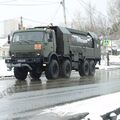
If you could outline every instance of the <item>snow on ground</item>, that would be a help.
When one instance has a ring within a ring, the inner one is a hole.
[[[116,63],[120,64],[120,55],[114,56],[116,55],[110,55],[110,63]]]
[[[5,63],[5,60],[4,59],[0,59],[0,76],[9,76],[13,75],[13,71],[7,71],[7,67]]]
[[[100,69],[106,69],[104,70],[112,69],[116,69],[120,68],[120,55],[116,56],[114,55],[110,55],[109,57],[109,61],[110,65],[108,67],[107,64],[107,59],[106,58],[103,60],[101,60],[101,65],[96,64],[98,65],[95,66]]]
[[[112,111],[120,107],[120,92],[112,94],[102,96],[89,99],[81,101],[68,104],[63,105],[61,106],[57,106],[53,108],[46,109],[40,114],[47,114],[52,113],[53,115],[53,113],[57,115],[62,118],[63,117],[72,115],[80,113],[89,112],[90,114],[85,118],[90,118],[90,120],[102,120],[102,118],[100,116]],[[119,117],[120,119],[120,116]]]
[[[0,47],[2,47],[6,42],[7,44],[8,39],[6,38],[2,39],[0,39]]]

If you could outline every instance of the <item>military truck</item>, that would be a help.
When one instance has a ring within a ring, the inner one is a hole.
[[[24,30],[20,30],[13,33],[11,40],[9,35],[8,39],[8,43],[10,43],[10,47],[9,54],[11,56],[4,61],[7,63],[7,67],[11,70],[13,67],[14,69],[14,75],[17,79],[21,80],[25,80],[27,76],[28,72],[32,78],[35,79],[39,79],[41,76],[42,72],[44,72],[47,79],[56,79],[60,77],[67,78],[69,78],[72,70],[75,70],[79,72],[80,76],[85,76],[92,75],[92,77],[95,73],[95,66],[97,62],[100,62],[100,55],[101,57],[100,50],[100,42],[96,35],[94,33],[86,32],[81,32],[81,31],[63,27],[57,26],[46,26],[42,27],[37,27]]]

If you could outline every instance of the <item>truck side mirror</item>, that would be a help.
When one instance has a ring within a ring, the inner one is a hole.
[[[49,34],[49,37],[48,42],[52,42],[53,35],[51,31]]]
[[[10,35],[8,35],[8,44],[10,44]]]

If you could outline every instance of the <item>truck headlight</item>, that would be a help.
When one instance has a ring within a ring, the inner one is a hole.
[[[14,57],[14,54],[10,55],[13,57]]]
[[[37,53],[37,56],[40,56],[40,53]]]

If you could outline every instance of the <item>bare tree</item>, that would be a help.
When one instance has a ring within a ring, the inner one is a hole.
[[[111,25],[109,32],[110,30],[110,33],[109,34],[115,38],[113,39],[118,39],[120,36],[120,0],[109,0],[109,9],[108,10],[109,18]],[[116,37],[117,36],[119,37]]]
[[[84,17],[82,17],[80,12],[78,12],[75,18],[72,22],[72,28],[79,29],[77,30],[85,31],[85,27],[86,23]]]
[[[96,30],[98,35],[107,36],[108,34],[108,28],[109,24],[107,18],[105,16],[99,15],[98,15],[96,19]]]
[[[87,29],[91,31],[94,31],[96,26],[95,21],[95,17],[96,11],[95,6],[92,6],[90,1],[86,6],[86,10],[88,21],[88,25],[87,26],[88,28]]]
[[[110,19],[112,24],[120,22],[120,0],[109,0],[109,4],[108,2],[109,6],[108,11],[109,19]]]
[[[77,13],[76,18],[73,20],[72,25],[75,26],[73,27],[77,29],[86,31],[90,31],[94,32],[100,36],[103,35],[101,36],[105,36],[107,33],[107,25],[108,27],[107,21],[105,17],[99,13],[97,11],[95,8],[95,6],[92,6],[91,3],[87,3],[85,6],[86,14],[86,18],[84,15],[84,18],[80,12]]]
[[[89,31],[94,31],[95,29],[95,24],[94,15],[95,11],[94,13],[95,9],[96,8],[92,6],[91,3],[85,3],[84,6],[87,16],[85,17],[86,16],[82,16],[81,11],[78,12],[75,18],[72,23],[72,27],[73,25],[75,29],[76,28],[80,30]]]

